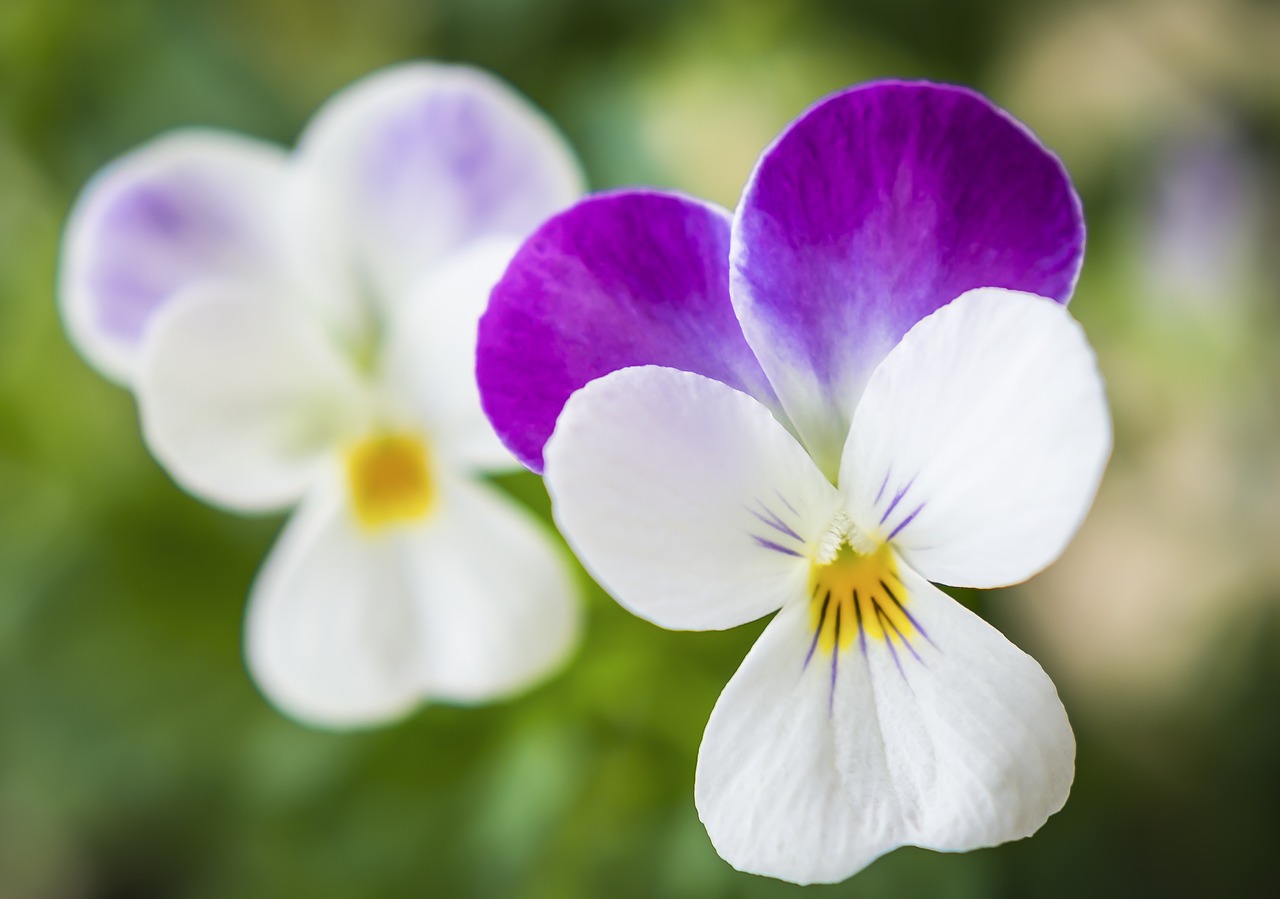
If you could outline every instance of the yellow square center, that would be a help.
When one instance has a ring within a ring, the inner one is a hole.
[[[867,555],[855,552],[846,543],[841,546],[837,555],[829,564],[812,566],[810,576],[810,617],[816,646],[826,654],[846,649],[855,639],[894,643],[909,647],[918,627],[906,607],[909,601],[908,593],[899,576],[892,552],[886,544]]]
[[[366,439],[353,447],[347,455],[346,464],[353,509],[358,521],[367,528],[375,529],[422,518],[429,512],[434,496],[425,443],[412,434],[385,434]]]

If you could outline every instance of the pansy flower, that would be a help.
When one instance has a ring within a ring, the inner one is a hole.
[[[1064,804],[1073,776],[1074,738],[1053,684],[1036,662],[932,583],[990,588],[1022,581],[1052,562],[1069,540],[1091,503],[1111,446],[1109,415],[1094,355],[1065,307],[1083,257],[1081,208],[1062,166],[1019,124],[972,91],[928,84],[878,83],[833,94],[792,123],[759,160],[735,214],[681,196],[634,190],[589,198],[549,221],[525,243],[496,287],[480,327],[478,374],[485,408],[510,449],[546,478],[560,529],[594,576],[627,609],[665,628],[726,629],[776,611],[713,709],[699,752],[694,800],[715,848],[736,868],[799,882],[840,881],[900,844],[959,852],[1028,836]]]
[[[473,703],[507,694],[544,675],[564,658],[578,631],[575,586],[565,556],[544,527],[480,476],[514,465],[481,413],[473,372],[476,324],[491,288],[522,238],[581,194],[581,173],[568,147],[543,117],[497,79],[471,68],[408,63],[373,75],[340,92],[318,112],[293,152],[234,134],[191,130],[162,137],[111,164],[89,183],[72,212],[65,238],[61,277],[62,313],[72,340],[90,363],[137,394],[146,445],[179,484],[195,495],[229,510],[259,514],[297,507],[253,586],[246,619],[246,663],[262,691],[282,710],[309,723],[337,727],[365,725],[402,714],[426,698]]]

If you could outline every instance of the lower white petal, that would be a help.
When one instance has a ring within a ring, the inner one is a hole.
[[[720,696],[711,715],[699,750],[695,788],[697,810],[718,853],[737,869],[800,883],[839,881],[850,876],[896,844],[896,832],[877,819],[876,809],[855,807],[845,794],[837,768],[830,707],[830,667],[819,660],[806,661],[812,640],[808,610],[802,601],[785,606],[766,628]]]
[[[762,403],[726,385],[699,375],[655,365],[616,370],[571,395],[545,448],[546,480],[560,529],[596,579],[632,612],[671,629],[720,629],[738,625],[774,610],[803,589],[811,554],[839,507],[839,496],[802,448]]]
[[[388,392],[396,396],[431,432],[437,451],[454,464],[478,470],[499,470],[520,467],[511,454],[500,442],[482,409],[475,373],[478,322],[493,288],[518,245],[514,240],[486,239],[444,261],[391,311],[383,381]]]
[[[877,599],[890,612],[898,601],[909,615],[899,631],[858,641],[840,653],[832,703],[837,763],[848,799],[856,808],[876,807],[896,817],[897,841],[943,851],[965,851],[1029,836],[1065,803],[1074,774],[1074,737],[1055,688],[1039,665],[994,629],[899,561],[900,587],[888,602],[883,594]]]
[[[897,598],[862,596],[858,612],[846,601],[834,641],[819,639],[824,623],[830,637],[831,619],[806,599],[788,604],[768,626],[716,703],[700,749],[695,791],[699,813],[718,852],[738,869],[802,883],[842,881],[896,846],[911,844],[943,851],[963,851],[1028,836],[1064,804],[1073,777],[1074,737],[1052,684],[1038,665],[999,633],[897,561],[900,583],[883,574]]]
[[[315,323],[265,287],[213,285],[191,289],[168,304],[155,318],[144,346],[136,382],[144,435],[152,452],[183,487],[215,504],[246,512],[283,508],[297,501],[337,442],[358,433],[364,416],[363,393],[355,374]]]
[[[350,727],[376,723],[406,713],[422,696],[415,607],[393,544],[371,541],[358,531],[337,478],[317,486],[293,516],[257,578],[248,604],[245,651],[248,668],[263,693],[286,714],[312,724],[329,727]]]
[[[428,523],[399,537],[399,561],[405,571],[417,609],[420,674],[424,688],[431,696],[461,702],[474,702],[506,695],[532,684],[560,666],[576,643],[580,620],[580,596],[566,550],[553,539],[548,529],[515,503],[484,484],[453,479],[443,485],[439,509]]]
[[[856,409],[841,467],[840,488],[851,497],[851,515],[858,526],[892,543],[922,575],[941,583],[979,587],[999,586],[1026,579],[1056,559],[1090,507],[1110,451],[1111,431],[1105,393],[1094,355],[1079,326],[1061,305],[1048,299],[1014,291],[986,288],[968,292],[915,325],[875,370]]]
[[[438,469],[431,509],[421,522],[373,528],[359,522],[336,465],[311,493],[290,522],[255,583],[247,618],[246,657],[253,676],[267,697],[288,715],[315,725],[341,728],[378,723],[401,715],[426,697],[476,703],[510,694],[551,673],[574,647],[579,629],[579,593],[567,555],[537,520],[487,486],[451,477]]]

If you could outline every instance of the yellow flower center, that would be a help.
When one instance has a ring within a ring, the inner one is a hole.
[[[892,552],[885,543],[866,553],[860,553],[842,541],[833,559],[826,563],[813,563],[810,573],[810,616],[814,639],[813,647],[829,654],[849,647],[856,637],[864,649],[867,638],[911,649],[911,640],[920,631],[906,607],[909,601],[907,590],[899,575]]]
[[[360,442],[350,449],[345,460],[352,504],[357,519],[366,529],[374,530],[421,518],[429,512],[434,498],[434,489],[429,468],[426,445],[418,436],[400,433],[376,435]]]

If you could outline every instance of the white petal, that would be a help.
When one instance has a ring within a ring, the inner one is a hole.
[[[837,770],[830,707],[830,667],[817,657],[805,664],[812,639],[806,603],[794,602],[784,607],[767,627],[720,696],[708,723],[698,755],[695,795],[699,815],[717,852],[736,869],[801,883],[830,882],[845,879],[897,844],[893,830],[886,833],[875,808],[858,808],[849,801]]]
[[[126,383],[132,378],[141,341],[155,313],[181,289],[213,279],[272,278],[284,271],[278,212],[285,189],[285,153],[275,146],[230,134],[189,130],[162,137],[125,156],[101,171],[84,189],[68,221],[62,251],[60,279],[61,311],[71,338],[82,354],[106,376]]]
[[[942,851],[963,851],[1028,836],[1064,804],[1073,777],[1074,737],[1052,684],[1037,664],[977,617],[900,564],[906,607],[922,630],[909,635],[910,648],[895,638],[892,650],[883,639],[852,640],[837,656],[814,650],[816,642],[807,600],[789,603],[768,626],[716,703],[700,750],[695,791],[699,813],[718,852],[738,869],[802,883],[842,881],[896,846],[911,844]]]
[[[424,689],[433,697],[462,702],[475,702],[505,696],[543,678],[562,663],[577,641],[581,602],[567,554],[542,524],[511,500],[483,484],[448,478],[442,486],[441,506],[427,525],[398,537],[400,558],[417,610],[420,672]]]
[[[485,470],[517,468],[518,464],[496,435],[482,409],[475,376],[477,327],[493,286],[501,276],[518,243],[503,238],[480,241],[471,248],[448,258],[391,314],[383,380],[389,394],[397,397],[428,429],[439,452],[456,466]]]
[[[666,628],[695,630],[728,628],[766,614],[805,588],[811,553],[839,508],[839,497],[796,441],[760,402],[719,382],[694,374],[655,365],[620,370],[592,382],[569,398],[546,447],[546,480],[560,529],[589,570],[614,597],[633,612]]]
[[[932,581],[967,586],[996,586],[1022,581],[1052,562],[1068,543],[1091,504],[1111,448],[1111,429],[1104,389],[1094,355],[1078,325],[1058,303],[1032,295],[986,287],[969,292],[918,323],[874,372],[856,412],[841,466],[840,487],[850,498],[850,514],[859,526],[893,542],[910,564]]]
[[[298,156],[302,198],[317,204],[300,224],[329,229],[314,232],[321,254],[338,251],[333,261],[346,266],[345,276],[369,288],[383,301],[400,300],[436,262],[473,240],[493,236],[522,237],[552,213],[570,204],[582,191],[582,177],[571,151],[546,118],[504,83],[481,71],[461,66],[412,63],[377,72],[336,95],[319,112],[300,141]]]
[[[905,606],[919,628],[903,642],[867,639],[865,653],[856,641],[840,655],[833,704],[836,763],[851,805],[877,817],[880,837],[942,851],[965,851],[1029,836],[1065,803],[1074,774],[1074,736],[1052,682],[1037,663],[988,624],[901,563],[898,569],[906,589]]]
[[[143,349],[136,385],[145,438],[151,451],[183,487],[213,503],[242,511],[261,511],[284,507],[296,502],[315,477],[316,470],[342,440],[358,435],[364,420],[363,390],[351,369],[314,322],[266,288],[228,286],[192,288],[158,315]]]
[[[247,613],[245,647],[247,665],[263,693],[286,714],[314,725],[336,727],[368,725],[398,716],[413,707],[422,696],[414,605],[392,544],[368,540],[356,530],[337,477],[314,490],[289,522],[254,584]]]

